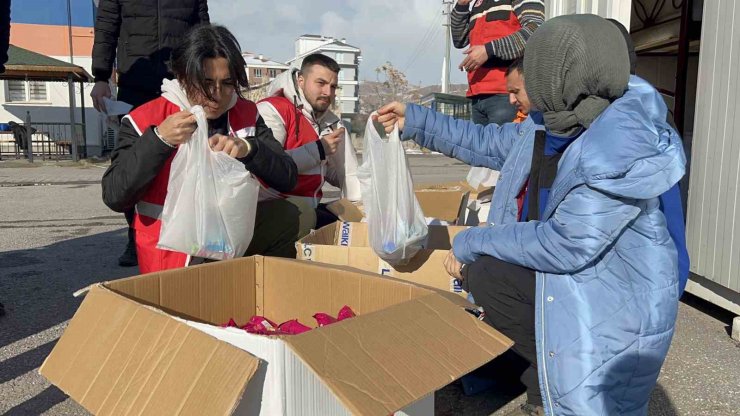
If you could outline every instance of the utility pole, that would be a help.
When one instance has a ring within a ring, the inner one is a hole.
[[[73,51],[73,46],[72,23],[71,0],[67,0],[67,12],[68,32],[69,54],[71,64],[74,64]]]
[[[450,77],[450,62],[451,40],[451,13],[452,7],[455,2],[454,0],[443,0],[443,4],[445,8],[442,14],[446,15],[446,23],[442,25],[445,27],[445,37],[446,41],[445,52],[445,56],[443,61],[442,80],[442,93],[449,93]]]
[[[70,103],[70,133],[71,149],[74,162],[79,162],[78,146],[76,133],[75,110],[76,105],[75,98],[74,80],[71,72],[68,76],[69,99]],[[69,53],[70,64],[74,64],[74,60],[72,28],[72,21],[71,0],[67,0],[67,13],[68,31]],[[81,83],[81,87],[84,94],[84,84]],[[86,111],[83,107],[82,112]]]

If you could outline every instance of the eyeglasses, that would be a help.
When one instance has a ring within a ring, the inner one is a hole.
[[[205,86],[207,91],[212,95],[215,95],[217,91],[225,94],[229,94],[233,93],[236,87],[235,83],[230,80],[219,82],[208,81]]]

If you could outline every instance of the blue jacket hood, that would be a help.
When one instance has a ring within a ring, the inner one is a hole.
[[[632,76],[625,94],[610,105],[593,123],[576,143],[565,153],[573,151],[579,152],[579,165],[586,184],[607,193],[626,198],[645,199],[657,197],[667,191],[678,182],[684,174],[686,161],[680,136],[666,121],[667,108],[661,96],[650,84],[638,77]]]

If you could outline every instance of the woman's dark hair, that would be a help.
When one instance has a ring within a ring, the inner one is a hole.
[[[238,96],[242,97],[241,89],[249,87],[244,61],[239,43],[231,32],[222,26],[207,24],[201,24],[188,31],[183,40],[172,52],[170,67],[172,72],[183,85],[186,90],[195,91],[200,93],[210,100],[215,100],[206,84],[204,65],[204,59],[224,57],[228,62],[231,76],[236,84],[235,89]]]

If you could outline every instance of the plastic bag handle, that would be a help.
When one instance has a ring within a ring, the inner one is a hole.
[[[400,142],[400,134],[398,125],[397,121],[394,125],[394,128],[392,132],[386,134],[388,138],[384,140],[382,137],[382,132],[378,131],[373,120],[375,116],[379,116],[378,115],[377,111],[373,111],[368,119],[368,125],[372,125],[372,130],[373,128],[377,134],[378,132],[378,137],[381,141],[386,142]]]

